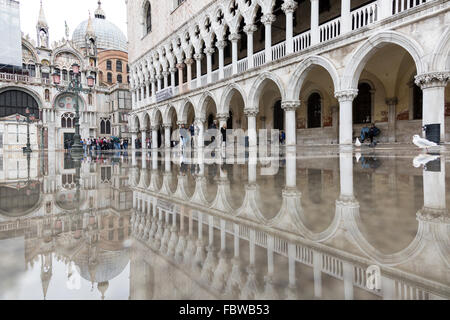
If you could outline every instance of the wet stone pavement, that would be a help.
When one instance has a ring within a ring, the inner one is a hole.
[[[258,155],[257,151],[247,151],[239,158],[222,157],[220,152],[211,157],[204,154],[173,151],[93,154],[78,162],[63,153],[35,153],[27,157],[18,153],[0,155],[0,299],[391,299],[410,300],[449,299],[450,293],[450,192],[450,153],[444,151],[439,155],[424,155],[410,146],[344,151],[334,147],[283,149],[274,156]]]

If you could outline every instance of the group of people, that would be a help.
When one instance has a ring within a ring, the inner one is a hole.
[[[91,152],[94,150],[98,151],[121,150],[128,150],[128,139],[121,139],[116,137],[108,138],[103,138],[83,139],[82,142],[83,148],[85,152]]]

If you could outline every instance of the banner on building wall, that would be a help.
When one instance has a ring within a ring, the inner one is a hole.
[[[0,23],[1,29],[0,36],[0,43],[2,44],[2,48],[0,51],[0,65],[12,66],[22,68],[22,46],[20,20],[20,11],[19,2],[14,0],[0,0]]]
[[[157,103],[167,100],[173,97],[173,91],[171,87],[170,87],[163,90],[158,91],[156,94],[156,99]]]

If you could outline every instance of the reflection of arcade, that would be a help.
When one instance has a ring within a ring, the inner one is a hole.
[[[424,173],[424,208],[419,211],[417,233],[412,242],[403,249],[394,253],[387,253],[371,244],[366,238],[360,215],[360,205],[355,196],[353,183],[354,163],[352,154],[340,153],[340,194],[335,203],[335,217],[326,229],[318,232],[310,230],[304,222],[305,214],[302,205],[302,196],[297,187],[297,164],[295,151],[287,151],[286,158],[285,186],[282,197],[282,208],[271,220],[262,214],[255,202],[258,186],[255,182],[256,161],[250,157],[248,165],[248,181],[242,206],[234,210],[227,198],[227,173],[221,171],[218,191],[213,201],[208,201],[202,174],[205,170],[201,159],[196,159],[199,170],[191,196],[186,191],[186,175],[179,175],[176,191],[171,193],[163,187],[157,188],[152,182],[159,179],[158,162],[154,160],[150,179],[145,167],[138,178],[138,169],[134,168],[130,180],[134,187],[133,205],[135,209],[132,215],[131,224],[134,237],[139,240],[132,254],[131,287],[131,297],[136,299],[209,298],[273,299],[284,298],[292,299],[317,297],[322,298],[344,298],[423,299],[448,298],[449,286],[439,275],[446,274],[450,265],[450,243],[445,205],[445,171],[437,173]],[[381,267],[380,290],[368,288],[366,269],[372,265],[377,265]],[[311,290],[301,290],[297,281],[308,282],[308,274],[312,280]],[[330,288],[343,288],[340,293]],[[165,181],[170,174],[166,172],[163,177]],[[431,260],[427,258],[430,254],[437,258]]]

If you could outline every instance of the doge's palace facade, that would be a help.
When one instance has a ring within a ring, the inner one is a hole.
[[[388,0],[366,1],[273,0],[163,1],[127,1],[129,49],[133,110],[128,122],[134,139],[140,137],[144,140],[149,137],[161,146],[170,147],[170,134],[182,125],[198,124],[200,136],[215,123],[221,127],[226,124],[228,129],[241,129],[246,130],[250,145],[258,144],[257,129],[273,129],[286,130],[287,145],[318,144],[350,144],[361,128],[375,123],[381,130],[380,142],[410,142],[413,134],[421,134],[423,124],[441,124],[441,140],[449,141],[450,93],[448,82],[450,75],[450,2],[440,0]],[[205,143],[199,139],[199,147]]]

